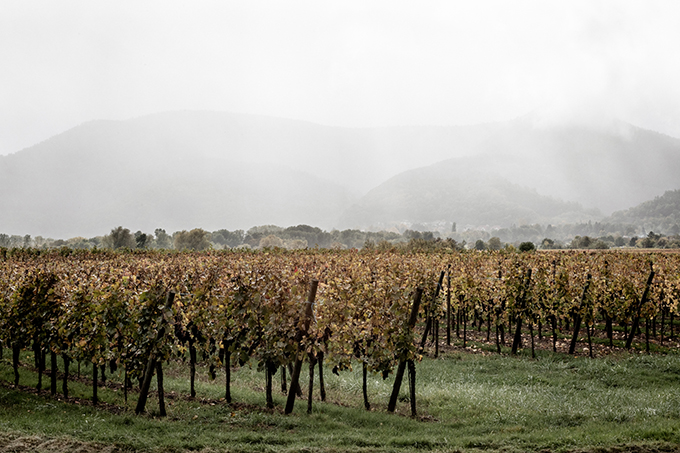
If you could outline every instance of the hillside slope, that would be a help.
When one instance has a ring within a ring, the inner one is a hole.
[[[614,120],[609,126],[595,129],[581,126],[548,126],[537,123],[532,118],[523,118],[511,122],[500,124],[475,150],[473,154],[478,156],[478,165],[489,171],[495,172],[513,182],[536,189],[542,194],[570,201],[575,201],[587,207],[600,209],[606,214],[629,207],[650,199],[667,190],[680,188],[680,140]]]
[[[631,224],[647,232],[652,231],[658,233],[671,234],[675,235],[680,234],[680,190],[675,190],[671,191],[666,191],[663,195],[647,201],[626,210],[618,211],[614,213],[603,221],[613,223],[622,223]]]
[[[497,174],[478,167],[475,159],[452,159],[434,165],[408,171],[394,177],[371,191],[347,211],[341,220],[342,227],[387,228],[403,223],[456,223],[460,228],[473,227],[502,227],[530,223],[562,223],[588,220],[600,217],[599,212],[585,209],[577,203],[569,203],[541,195],[534,190],[514,184]]]
[[[418,223],[444,218],[463,223],[509,226],[513,223],[586,219],[597,215],[578,206],[600,209],[605,214],[635,205],[677,187],[680,170],[680,140],[617,122],[600,129],[573,126],[549,127],[529,117],[506,122],[471,126],[439,127],[341,128],[285,119],[227,113],[182,111],[151,115],[124,121],[91,121],[12,155],[0,156],[0,232],[61,237],[99,235],[118,225],[149,231],[161,227],[171,231],[188,228],[225,229],[247,228],[260,224],[292,225],[306,223],[329,229],[346,225],[369,225],[387,218],[415,218]],[[418,172],[397,177],[399,188],[391,177],[444,161],[440,174],[417,178]],[[404,184],[408,178],[416,178],[418,183]],[[553,198],[548,203],[539,194]]]
[[[16,234],[27,234],[60,237],[103,235],[116,225],[124,225],[134,230],[152,231],[159,227],[172,231],[197,227],[216,229],[248,228],[253,225],[276,222],[282,224],[308,223],[330,228],[337,217],[355,198],[349,191],[337,184],[280,163],[257,163],[239,159],[239,151],[209,156],[210,147],[193,146],[189,138],[200,131],[193,130],[185,135],[174,131],[151,130],[122,122],[93,122],[67,132],[21,152],[0,158],[0,231]]]

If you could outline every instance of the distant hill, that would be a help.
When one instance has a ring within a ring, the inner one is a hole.
[[[540,195],[534,190],[510,182],[496,173],[487,171],[476,159],[460,158],[449,160],[426,167],[410,170],[394,177],[372,190],[347,211],[340,221],[342,227],[387,228],[401,224],[423,223],[428,224],[456,223],[460,228],[471,227],[504,227],[532,223],[549,223],[556,224],[585,221],[601,217],[599,211],[587,210],[577,203],[570,203]]]
[[[676,235],[680,233],[680,190],[674,190],[672,191],[666,191],[662,196],[658,196],[653,199],[642,203],[629,209],[615,212],[603,222],[632,224],[646,232],[652,231],[656,233],[671,234]]]
[[[270,117],[227,113],[182,111],[157,114],[124,121],[94,121],[83,124],[17,153],[0,157],[0,232],[60,237],[100,235],[121,224],[135,230],[152,231],[159,226],[170,231],[200,226],[209,229],[237,229],[262,224],[294,225],[305,223],[331,229],[347,207],[368,190],[394,174],[414,166],[419,162],[434,162],[450,155],[450,140],[466,142],[471,134],[468,128],[422,128],[346,129]]]
[[[591,128],[580,126],[549,126],[542,124],[534,118],[527,117],[504,123],[500,123],[471,154],[478,156],[478,164],[488,171],[496,172],[512,182],[535,189],[542,194],[569,201],[575,201],[589,208],[598,208],[606,214],[629,207],[650,199],[666,190],[680,188],[680,140],[613,120],[607,127]]]
[[[283,225],[305,223],[331,228],[336,217],[357,198],[340,185],[297,169],[292,159],[290,164],[255,162],[240,158],[241,149],[228,149],[229,141],[222,143],[226,151],[220,155],[211,146],[211,137],[201,134],[201,129],[177,130],[173,120],[168,124],[150,117],[151,125],[141,121],[119,122],[99,121],[86,124],[16,154],[0,157],[0,232],[62,237],[102,235],[118,225],[150,232],[159,227],[172,231],[197,227],[209,229],[234,229],[275,222]]]
[[[0,157],[0,233],[61,237],[102,235],[117,225],[149,232],[158,227],[171,231],[196,227],[211,229],[238,229],[264,224],[292,225],[309,224],[328,229],[345,225],[367,225],[386,218],[412,218],[419,222],[440,219],[472,224],[508,226],[520,222],[583,220],[595,216],[593,207],[606,214],[635,205],[671,189],[677,189],[680,170],[680,140],[618,122],[596,129],[572,126],[548,127],[530,116],[507,122],[468,126],[434,127],[342,128],[263,116],[213,112],[182,111],[157,114],[124,121],[91,121],[14,154]]]

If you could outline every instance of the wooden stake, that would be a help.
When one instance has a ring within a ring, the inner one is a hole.
[[[94,405],[98,404],[98,367],[97,365],[93,363],[93,379],[92,396],[92,400]]]
[[[649,293],[655,273],[653,269],[653,265],[650,261],[650,273],[648,277],[642,297],[639,303],[636,308],[635,312],[635,316],[633,320],[633,325],[629,334],[625,345],[626,349],[631,349],[633,339],[639,329],[640,313],[642,307],[647,301]]]
[[[157,385],[158,389],[159,407],[159,415],[164,418],[167,415],[166,410],[164,399],[163,373],[162,366],[162,362],[158,361],[156,365]]]
[[[303,329],[298,332],[299,348],[301,350],[302,340],[307,334],[313,315],[313,306],[318,286],[318,280],[312,280],[310,286],[304,314]],[[299,378],[303,360],[302,351],[299,350],[297,355],[295,364],[291,378],[291,383],[284,412],[286,414],[292,413],[294,406],[296,392],[295,391],[299,386]]]
[[[166,326],[162,325],[159,329],[154,342],[152,344],[149,358],[140,390],[140,392],[135,412],[138,415],[144,412],[149,390],[154,372],[157,366],[156,348],[164,336],[165,332]],[[166,307],[172,305],[175,296],[175,292],[169,292],[166,298],[165,305]]]
[[[365,361],[362,364],[363,380],[362,385],[362,389],[364,402],[364,406],[367,411],[370,411],[370,404],[368,400],[367,389],[367,365]]]
[[[576,345],[580,331],[580,327],[582,322],[581,310],[583,310],[588,289],[590,285],[592,277],[591,274],[587,274],[586,283],[583,290],[580,305],[578,311],[574,315],[574,329],[572,338],[569,350],[569,354],[574,354]]]
[[[64,396],[64,398],[68,398],[68,380],[70,360],[68,356],[64,353],[62,355],[64,366],[63,380],[62,387],[62,392]]]
[[[395,411],[401,384],[403,379],[403,375],[406,367],[406,361],[403,360],[399,363],[391,395],[388,405],[388,412],[393,412]],[[407,327],[409,331],[413,329],[417,321],[418,313],[423,290],[421,288],[417,288],[415,292],[414,300],[409,320]]]
[[[451,344],[451,285],[450,264],[447,271],[447,329],[447,345],[450,346]]]
[[[51,395],[56,395],[57,391],[57,375],[58,371],[57,362],[57,355],[54,351],[50,351],[50,359],[51,363],[50,374],[50,379],[51,383],[50,387]]]

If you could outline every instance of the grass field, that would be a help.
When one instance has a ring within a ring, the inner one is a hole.
[[[534,360],[526,349],[517,357],[490,353],[488,346],[472,342],[477,354],[459,348],[445,350],[438,359],[428,358],[417,364],[417,390],[418,418],[410,418],[407,386],[403,385],[396,415],[385,412],[394,377],[369,376],[368,389],[372,411],[363,409],[361,367],[335,375],[325,369],[327,403],[315,400],[312,415],[306,413],[306,401],[298,399],[293,415],[284,416],[285,395],[276,391],[274,410],[265,409],[265,375],[247,366],[232,370],[232,405],[224,401],[224,373],[211,382],[205,369],[200,368],[196,399],[189,398],[188,364],[173,363],[164,371],[168,418],[157,417],[157,399],[152,395],[147,404],[148,415],[134,416],[135,392],[125,405],[118,375],[109,376],[106,387],[99,388],[100,407],[89,405],[91,395],[90,368],[81,367],[81,380],[70,383],[71,401],[49,396],[49,391],[36,392],[37,374],[25,367],[21,372],[21,389],[12,389],[13,373],[6,357],[0,368],[0,452],[56,451],[105,452],[126,451],[176,452],[189,451],[313,451],[330,452],[353,451],[518,451],[547,452],[551,451],[638,452],[680,451],[680,354],[671,351],[664,354],[614,353],[598,360],[538,350]],[[21,363],[32,363],[31,355],[23,355]],[[42,383],[49,387],[49,376]],[[75,363],[70,372],[78,372]]]

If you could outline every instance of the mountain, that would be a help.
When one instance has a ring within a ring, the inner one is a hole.
[[[293,160],[287,165],[274,161],[266,163],[244,158],[244,147],[216,140],[215,135],[203,134],[204,129],[214,127],[219,131],[221,125],[203,124],[203,128],[180,129],[176,118],[168,122],[153,117],[140,121],[121,122],[101,121],[87,123],[13,155],[0,157],[0,232],[61,237],[102,235],[118,225],[149,232],[159,227],[172,231],[197,227],[209,229],[229,228],[234,229],[275,222],[285,225],[307,223],[330,228],[334,220],[355,198],[347,189],[333,182],[297,169]],[[220,146],[224,147],[221,156],[217,151]]]
[[[345,213],[340,221],[341,227],[388,228],[402,223],[407,225],[415,223],[428,224],[456,223],[459,227],[505,227],[513,224],[550,223],[555,224],[571,222],[587,221],[601,216],[598,211],[587,210],[577,203],[570,203],[540,195],[534,190],[512,183],[495,172],[491,172],[478,163],[477,158],[457,158],[402,173],[390,179],[369,192]]]
[[[597,208],[608,214],[640,203],[671,189],[680,188],[680,140],[613,120],[605,126],[589,127],[582,125],[547,125],[530,116],[499,124],[468,154],[477,156],[479,165],[506,178],[512,182],[536,189],[542,194],[569,201],[575,201],[589,208]]]
[[[667,191],[661,196],[657,196],[653,200],[649,200],[629,209],[615,212],[602,221],[617,224],[631,224],[646,232],[652,231],[656,233],[672,234],[675,235],[680,234],[680,190],[675,190],[671,191]]]
[[[388,216],[404,220],[409,208],[418,222],[434,219],[507,226],[515,222],[591,218],[596,207],[606,214],[641,203],[677,186],[680,172],[680,140],[614,121],[608,126],[547,125],[530,116],[506,122],[470,126],[432,127],[339,128],[264,116],[227,113],[182,111],[156,114],[123,121],[91,121],[31,147],[0,158],[0,232],[61,237],[101,235],[118,225],[149,232],[158,227],[171,231],[199,227],[212,230],[246,228],[260,224],[295,225],[305,223],[329,229],[343,225],[368,225]],[[429,171],[436,173],[423,177],[417,175]]]

